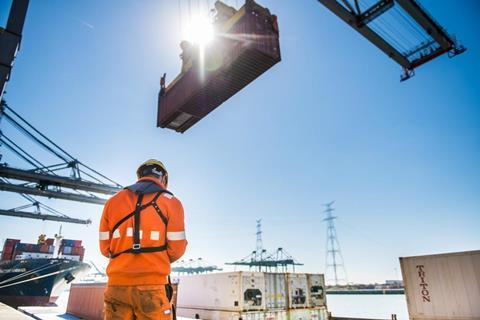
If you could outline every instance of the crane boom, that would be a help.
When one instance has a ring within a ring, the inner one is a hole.
[[[88,225],[92,223],[90,219],[85,220],[67,217],[49,214],[44,214],[27,212],[23,211],[7,210],[0,209],[0,215],[16,217],[35,219],[71,223]]]

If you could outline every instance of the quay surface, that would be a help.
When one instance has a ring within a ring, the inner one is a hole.
[[[13,308],[9,306],[2,303],[0,303],[0,319],[19,320],[31,320],[32,318]]]

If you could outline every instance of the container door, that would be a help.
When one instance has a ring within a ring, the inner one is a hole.
[[[308,308],[308,298],[307,300],[308,290],[307,279],[306,274],[300,274],[294,273],[296,274],[288,274],[288,281],[289,303],[289,307],[294,309],[297,308]]]
[[[265,302],[267,310],[286,309],[288,305],[286,287],[286,275],[282,273],[265,273]]]
[[[247,311],[250,310],[261,310],[265,308],[265,280],[264,273],[258,272],[242,272],[242,286],[243,310]]]
[[[308,274],[307,277],[308,283],[309,305],[311,307],[320,307],[326,305],[325,287],[324,280],[324,274]]]

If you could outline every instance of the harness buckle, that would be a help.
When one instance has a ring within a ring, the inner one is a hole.
[[[141,247],[140,243],[136,244],[134,243],[132,247],[133,250],[139,250]]]

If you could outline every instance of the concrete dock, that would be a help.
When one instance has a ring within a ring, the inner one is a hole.
[[[49,307],[33,306],[24,306],[19,308],[20,311],[29,316],[28,319],[45,320],[78,320],[78,318],[65,312],[65,308],[56,306]]]
[[[32,318],[17,310],[13,308],[2,303],[0,303],[0,319],[19,320],[31,320]]]

